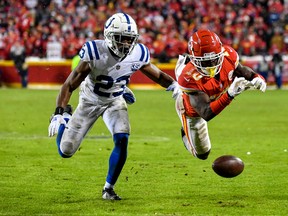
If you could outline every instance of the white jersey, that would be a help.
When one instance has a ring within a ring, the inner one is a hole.
[[[150,54],[148,49],[145,45],[141,44],[137,44],[132,51],[126,58],[121,61],[117,61],[112,55],[109,50],[104,40],[92,40],[94,41],[89,41],[84,44],[79,54],[81,60],[89,63],[91,70],[90,74],[86,77],[85,81],[81,85],[82,90],[88,95],[93,95],[98,96],[97,99],[106,102],[112,101],[123,94],[124,89],[130,80],[130,76],[142,67],[150,62]]]

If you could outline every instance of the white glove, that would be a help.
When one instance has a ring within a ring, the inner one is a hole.
[[[260,91],[265,92],[266,88],[266,84],[267,85],[265,81],[261,78],[259,77],[255,77],[251,82],[252,86],[253,85],[255,89],[259,89]]]
[[[175,80],[166,90],[167,91],[173,91],[172,96],[173,99],[176,99],[181,92],[179,85]]]
[[[133,92],[127,87],[126,87],[123,94],[123,98],[124,98],[127,104],[132,104],[136,102],[136,98]]]
[[[241,78],[236,77],[228,89],[228,93],[230,97],[234,97],[238,95],[244,91],[248,82],[244,77],[239,77]]]
[[[54,115],[50,122],[49,128],[48,129],[48,133],[49,137],[51,137],[58,133],[59,128],[61,124],[62,124],[66,125],[66,121],[64,119],[62,115],[58,114],[56,115]]]

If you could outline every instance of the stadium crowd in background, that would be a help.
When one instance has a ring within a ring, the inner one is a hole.
[[[14,42],[19,39],[24,45],[28,56],[34,56],[42,58],[47,58],[47,43],[52,42],[60,42],[62,57],[70,59],[76,54],[83,43],[93,38],[103,38],[102,27],[106,19],[114,13],[124,11],[132,16],[138,24],[141,42],[148,46],[151,52],[151,56],[167,63],[172,58],[177,58],[180,53],[187,52],[187,38],[199,28],[208,28],[219,35],[223,43],[230,45],[241,55],[251,56],[258,54],[272,54],[276,52],[283,54],[288,54],[288,0],[217,0],[213,1],[199,0],[105,0],[7,0],[0,0],[0,59],[9,59],[9,51]]]

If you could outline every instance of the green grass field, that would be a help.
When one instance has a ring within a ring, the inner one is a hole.
[[[0,89],[0,120],[0,215],[124,215],[242,215],[288,215],[288,188],[287,184],[288,174],[288,116],[288,92],[284,90],[267,91],[264,94],[258,91],[248,91],[239,96],[218,116],[208,123],[212,147],[212,152],[206,161],[195,159],[185,150],[180,137],[180,122],[176,114],[171,93],[160,90],[147,91],[135,90],[137,102],[129,107],[129,111],[132,130],[130,138],[127,162],[116,186],[116,192],[124,199],[117,202],[101,200],[101,191],[104,183],[108,165],[108,160],[113,144],[109,133],[102,121],[97,122],[83,142],[79,151],[71,159],[63,159],[58,155],[54,138],[48,138],[48,120],[55,107],[56,90],[42,90]],[[245,168],[242,174],[235,178],[227,179],[217,176],[211,168],[212,161],[224,153],[239,156],[245,162]],[[78,99],[76,91],[70,103],[75,107]]]

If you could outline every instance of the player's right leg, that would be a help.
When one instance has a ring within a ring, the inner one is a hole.
[[[130,126],[127,109],[127,106],[123,98],[121,98],[111,104],[103,114],[103,119],[107,127],[113,136],[114,146],[109,159],[109,166],[105,184],[102,193],[102,198],[110,200],[118,200],[122,199],[114,192],[114,187],[125,163],[126,162],[128,141],[130,132]]]

